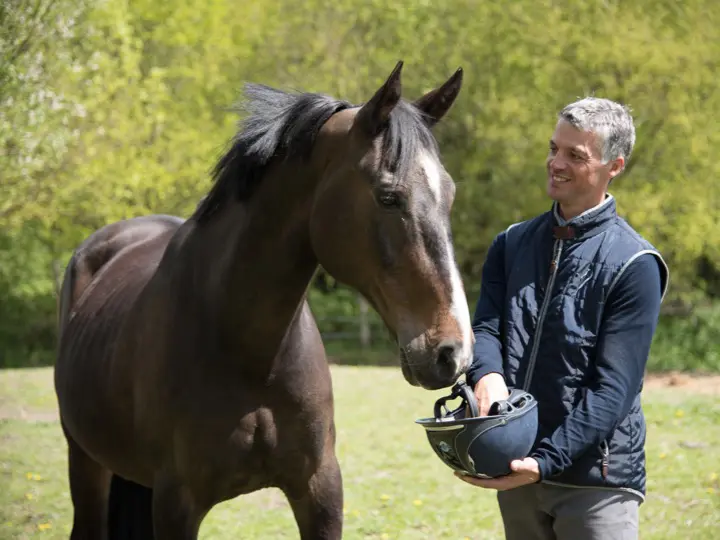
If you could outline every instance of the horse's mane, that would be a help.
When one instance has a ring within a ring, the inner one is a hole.
[[[292,93],[258,84],[245,84],[243,98],[236,109],[247,112],[240,129],[232,140],[230,149],[219,159],[212,172],[214,185],[195,210],[194,217],[199,221],[205,220],[229,199],[248,200],[263,177],[266,167],[273,158],[287,159],[295,157],[305,158],[309,155],[319,130],[334,113],[356,106],[346,101],[315,93]],[[390,121],[385,130],[382,149],[385,166],[402,178],[409,168],[418,150],[424,148],[437,152],[436,140],[423,120],[421,111],[406,102],[400,101],[391,114]]]

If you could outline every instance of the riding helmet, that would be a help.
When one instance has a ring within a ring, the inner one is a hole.
[[[428,441],[439,458],[453,470],[481,478],[493,478],[510,474],[510,461],[525,458],[531,450],[537,436],[538,426],[537,402],[532,395],[522,390],[512,389],[507,399],[492,404],[487,416],[479,416],[477,401],[473,391],[464,381],[459,381],[452,387],[452,393],[437,400],[434,407],[434,417],[415,420],[425,429]],[[445,402],[459,397],[463,401],[455,410],[449,411]]]

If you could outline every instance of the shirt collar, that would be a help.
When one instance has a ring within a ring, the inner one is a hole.
[[[599,204],[568,220],[566,220],[559,214],[557,202],[553,202],[552,213],[554,225],[560,229],[555,231],[556,236],[566,239],[574,238],[578,239],[592,236],[601,232],[614,221],[616,215],[616,201],[612,194],[608,193],[602,203]]]

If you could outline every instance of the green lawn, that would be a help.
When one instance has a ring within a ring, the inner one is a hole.
[[[406,385],[398,369],[334,366],[333,371],[337,406],[338,450],[344,477],[346,514],[344,538],[461,539],[502,539],[502,529],[493,493],[474,488],[457,480],[431,452],[421,428],[412,422],[418,417],[429,415],[435,398],[443,392],[429,393]],[[715,539],[720,535],[720,392],[696,392],[690,387],[649,388],[644,395],[649,426],[648,441],[649,490],[647,502],[641,507],[642,539]],[[55,405],[51,369],[0,371],[0,487],[0,539],[68,538],[71,506],[67,489],[65,443],[53,414]],[[266,490],[215,507],[203,524],[200,538],[293,539],[298,535],[287,503],[278,491]]]

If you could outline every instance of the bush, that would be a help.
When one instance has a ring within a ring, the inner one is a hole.
[[[674,315],[662,315],[654,339],[648,364],[648,371],[659,372],[672,370],[706,372],[720,372],[720,302],[709,306],[695,309],[690,314]]]

